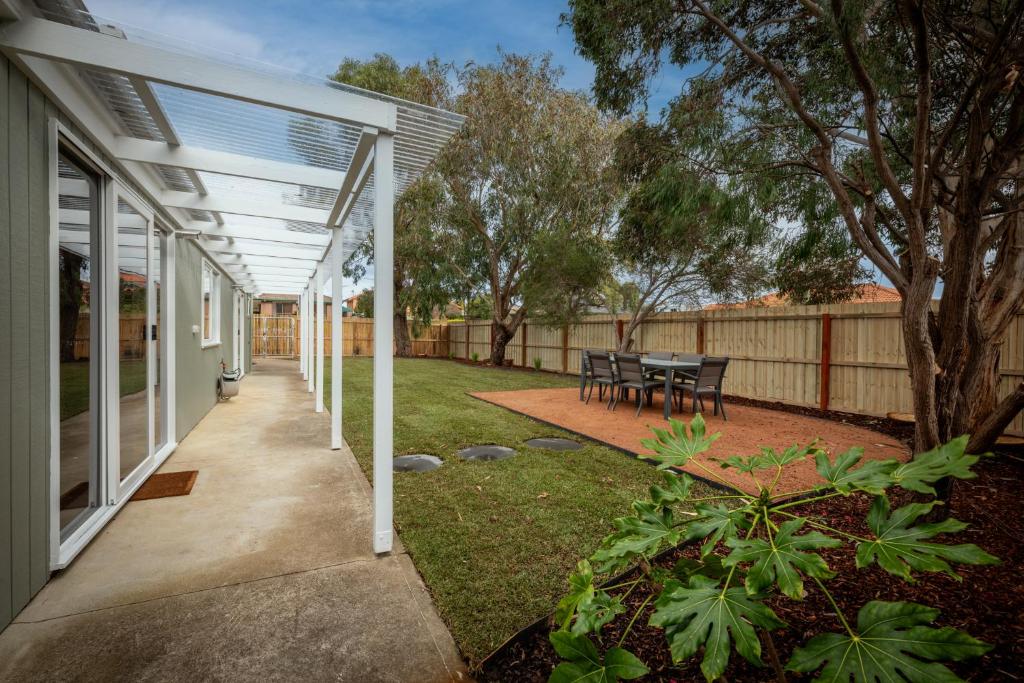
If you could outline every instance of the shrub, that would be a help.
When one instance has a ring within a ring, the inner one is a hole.
[[[833,460],[813,443],[777,452],[769,447],[750,457],[734,456],[719,461],[720,465],[750,476],[757,486],[757,496],[738,489],[693,456],[707,450],[720,434],[705,435],[705,423],[699,414],[688,425],[672,419],[669,430],[652,429],[656,438],[643,440],[663,471],[664,483],[650,488],[650,499],[632,503],[632,515],[615,520],[616,532],[605,538],[589,560],[582,560],[569,578],[570,591],[559,603],[555,613],[559,628],[549,639],[564,661],[548,680],[630,680],[648,673],[643,662],[620,646],[650,601],[655,607],[648,624],[663,629],[675,663],[702,654],[701,668],[708,682],[723,677],[733,650],[752,663],[762,665],[760,632],[770,644],[770,632],[787,626],[764,601],[775,594],[801,601],[808,589],[821,591],[835,610],[840,631],[817,633],[794,651],[787,664],[773,660],[778,680],[785,680],[783,669],[820,676],[815,680],[872,683],[877,680],[959,681],[943,663],[982,655],[991,647],[956,629],[931,627],[940,611],[920,604],[874,600],[862,606],[855,616],[842,611],[825,583],[836,575],[817,550],[842,547],[853,552],[858,570],[876,564],[897,579],[913,582],[913,571],[942,572],[958,579],[952,564],[991,564],[999,561],[973,544],[948,545],[932,542],[934,536],[962,531],[967,525],[952,518],[937,522],[919,521],[937,505],[933,484],[944,477],[973,478],[970,468],[979,457],[965,454],[966,436],[902,463],[895,460],[861,462],[863,449],[854,447]],[[620,572],[635,562],[641,566],[639,578],[615,588],[630,588],[647,581],[653,590],[636,611],[618,644],[601,654],[590,637],[626,610],[623,596],[598,587],[596,576]],[[873,498],[863,534],[855,535],[829,526],[825,520],[800,515],[801,505],[853,495]],[[777,493],[778,483],[787,466],[813,457],[820,482],[805,491]],[[717,495],[691,498],[692,477],[668,470],[688,463],[730,490]],[[650,566],[647,561],[663,549],[690,544],[699,549],[699,559],[683,559],[670,570]],[[886,492],[897,487],[931,497],[893,510]],[[676,510],[689,502],[695,512]]]
[[[543,362],[541,358],[539,357],[534,357],[533,360],[533,365],[535,369],[535,370],[540,371],[542,367]]]
[[[478,362],[479,358],[479,354],[476,352],[472,352],[471,355],[471,359],[474,363]]]

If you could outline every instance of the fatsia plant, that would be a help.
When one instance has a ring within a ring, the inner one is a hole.
[[[904,463],[892,460],[862,462],[863,448],[854,448],[832,458],[815,443],[717,460],[720,466],[750,478],[749,491],[733,485],[714,467],[694,457],[708,450],[719,434],[708,434],[699,413],[688,425],[672,419],[669,430],[653,428],[655,438],[644,440],[663,473],[664,483],[651,487],[649,499],[634,501],[631,515],[614,520],[615,531],[569,577],[570,591],[558,604],[552,642],[564,662],[553,670],[550,682],[630,680],[648,673],[645,664],[622,647],[630,631],[653,602],[649,625],[663,629],[674,663],[701,655],[701,669],[708,682],[723,677],[733,652],[761,667],[763,640],[779,680],[785,680],[785,670],[817,675],[816,680],[872,683],[883,680],[928,683],[960,680],[945,664],[985,654],[990,646],[954,628],[933,626],[939,610],[910,602],[869,601],[854,616],[841,609],[827,582],[837,575],[820,551],[850,549],[859,570],[876,565],[896,579],[913,583],[915,572],[942,572],[959,581],[956,564],[993,564],[999,560],[973,544],[945,544],[934,537],[963,531],[965,523],[949,518],[939,522],[921,521],[936,504],[934,483],[946,477],[969,479],[978,456],[965,453],[968,436],[958,438]],[[770,632],[788,627],[766,602],[773,597],[802,601],[809,591],[820,591],[835,612],[837,632],[820,632],[796,649],[785,665],[777,656]],[[863,529],[854,533],[828,525],[828,517],[811,515],[808,505],[852,496],[866,496],[873,499]],[[798,492],[779,490],[786,469],[811,457],[819,479],[816,484]],[[603,627],[626,613],[628,596],[646,583],[650,595],[636,607],[619,640],[610,646],[602,640]],[[689,464],[725,489],[717,495],[692,497],[693,478],[677,469]],[[669,570],[650,561],[665,549],[689,545],[695,548]],[[930,498],[893,509],[888,493],[901,488]],[[636,576],[612,585],[599,585],[600,576],[616,574],[637,564]]]

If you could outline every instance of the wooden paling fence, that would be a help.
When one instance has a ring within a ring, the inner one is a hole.
[[[253,315],[253,356],[297,356],[301,342],[301,327],[297,316],[265,316]],[[448,325],[437,321],[429,326],[418,327],[410,322],[409,329],[413,356],[448,357]],[[344,356],[373,356],[373,333],[374,319],[348,317],[343,319],[342,331],[343,347],[342,352]],[[332,323],[329,317],[324,318],[324,354],[329,355],[332,351]],[[268,335],[261,334],[268,329],[277,333]]]
[[[892,412],[912,413],[912,399],[900,326],[898,303],[730,309],[658,314],[641,325],[634,335],[636,351],[673,351],[730,357],[725,388],[727,394],[790,404],[879,416]],[[594,315],[572,326],[551,327],[525,322],[507,347],[506,357],[518,366],[532,367],[537,358],[543,370],[578,373],[582,349],[613,349],[616,345],[616,317]],[[481,361],[490,355],[491,326],[489,320],[449,324],[448,346],[453,356],[464,360],[476,352]],[[1024,316],[1015,318],[1003,346],[1000,362],[1000,392],[1007,395],[1024,377]],[[1006,432],[1024,435],[1024,415],[1019,415]]]

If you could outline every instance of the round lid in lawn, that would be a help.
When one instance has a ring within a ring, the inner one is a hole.
[[[502,446],[494,445],[479,445],[465,448],[457,452],[459,457],[465,460],[486,461],[501,460],[512,456],[517,453],[514,449]]]
[[[534,448],[561,451],[574,451],[582,448],[581,444],[575,441],[563,438],[547,437],[530,439],[526,441],[526,445]]]
[[[427,472],[439,468],[444,462],[436,456],[425,454],[408,455],[400,456],[393,459],[393,470],[397,472]]]

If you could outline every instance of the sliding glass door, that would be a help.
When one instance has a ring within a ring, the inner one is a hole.
[[[156,469],[157,458],[171,441],[168,361],[171,349],[165,334],[172,311],[164,284],[172,265],[166,235],[155,223],[151,209],[112,176],[103,164],[78,146],[58,138],[54,179],[56,200],[54,229],[52,340],[54,391],[51,410],[60,429],[54,428],[53,460],[53,566],[64,566],[99,527],[94,522],[115,509]]]
[[[59,532],[61,542],[76,531],[102,503],[103,491],[100,464],[101,439],[103,355],[101,351],[101,324],[103,313],[102,278],[97,276],[102,270],[102,178],[93,167],[79,158],[62,150],[58,157],[57,190],[60,216],[57,239],[57,294],[55,301],[58,325],[57,362],[59,377],[59,430],[57,487],[59,499]]]
[[[115,184],[116,209],[114,231],[116,267],[114,290],[116,294],[116,347],[108,350],[118,377],[115,410],[118,437],[116,447],[110,449],[111,482],[116,482],[117,496],[111,503],[115,502],[152,469],[156,451],[157,427],[156,421],[158,396],[157,379],[160,375],[157,363],[160,356],[154,349],[158,334],[156,289],[159,275],[155,244],[153,216],[149,209],[119,184]]]

